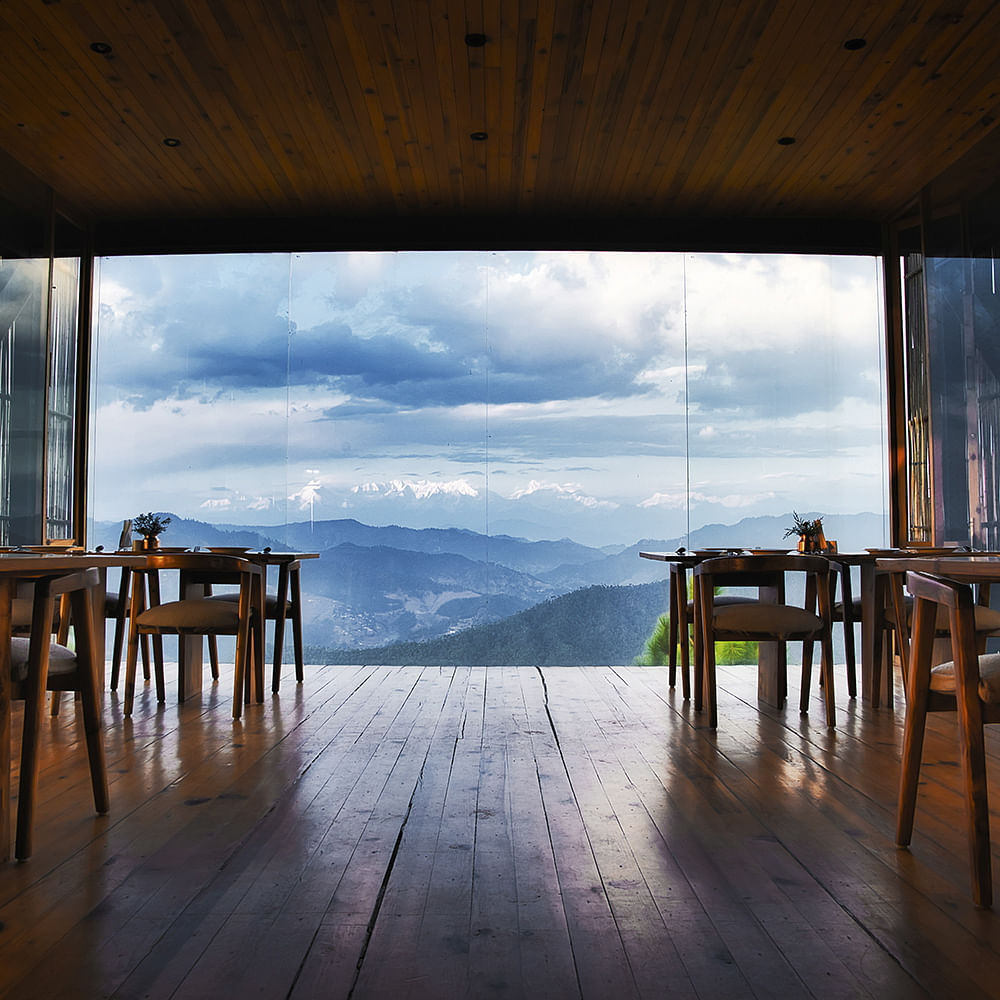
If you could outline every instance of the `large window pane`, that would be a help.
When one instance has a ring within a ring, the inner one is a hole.
[[[830,535],[847,548],[885,543],[884,407],[878,270],[872,259],[636,253],[441,252],[321,254],[110,259],[102,262],[91,477],[96,541],[114,545],[121,519],[149,509],[175,515],[166,544],[217,544],[224,540],[322,551],[323,559],[305,567],[308,642],[317,658],[408,641],[469,639],[462,656],[469,662],[627,662],[642,649],[624,622],[630,600],[650,628],[664,604],[663,567],[637,559],[638,548],[705,544],[779,545],[792,510],[827,517]],[[387,655],[446,662],[445,647],[405,647]],[[493,633],[468,631],[494,622]]]
[[[769,547],[781,542],[768,515],[792,511],[823,516],[826,534],[847,549],[881,544],[884,537],[885,451],[883,348],[879,304],[881,280],[875,260],[787,255],[696,255],[688,258],[686,288],[688,342],[690,494],[693,525],[746,521],[741,532],[722,542]]]
[[[41,542],[41,517],[46,368],[45,308],[49,260],[5,258],[0,265],[0,484],[0,544],[24,544]]]
[[[46,539],[68,539],[73,537],[74,454],[75,448],[79,283],[80,262],[78,258],[56,258],[53,263],[53,279],[50,312],[48,418],[46,449]]]

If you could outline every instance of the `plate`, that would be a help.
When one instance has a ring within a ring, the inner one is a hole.
[[[238,547],[210,546],[208,548],[211,553],[226,555],[243,555],[250,551],[250,547]]]

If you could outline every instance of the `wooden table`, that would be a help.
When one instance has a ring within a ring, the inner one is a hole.
[[[670,622],[669,638],[671,649],[669,679],[673,683],[677,641],[681,636],[683,693],[685,698],[691,697],[688,688],[689,667],[688,662],[688,647],[686,632],[688,626],[687,603],[687,571],[706,559],[729,554],[740,554],[745,551],[753,555],[753,551],[735,548],[726,548],[670,552],[640,552],[639,557],[669,563],[669,595],[668,599]],[[787,692],[785,643],[761,641],[758,645],[758,699],[775,708],[783,707]],[[761,600],[778,600],[777,594],[761,594]],[[696,656],[699,641],[696,620]],[[776,550],[765,550],[771,554]]]
[[[4,552],[0,554],[0,862],[9,860],[11,855],[10,778],[11,738],[11,667],[10,660],[12,625],[11,616],[12,601],[18,581],[92,567],[105,570],[110,566],[142,565],[144,561],[142,556],[76,553],[72,554],[43,554]],[[95,616],[100,615],[100,621],[94,623],[98,634],[103,634],[103,592],[95,603]]]
[[[886,676],[889,672],[885,662],[875,654],[879,595],[879,575],[898,568],[898,560],[908,558],[919,558],[923,566],[927,557],[911,550],[891,549],[870,549],[866,551],[821,553],[840,566],[843,607],[852,620],[845,620],[845,629],[853,630],[853,617],[850,610],[853,600],[852,566],[860,570],[861,628],[861,696],[868,704],[875,704],[877,694],[878,704],[891,704],[892,688]],[[687,625],[687,571],[705,558],[741,550],[733,548],[698,552],[640,552],[640,557],[670,563],[669,611],[671,618],[672,657],[676,655],[674,651],[678,629]],[[759,673],[759,696],[767,703],[779,707],[784,697],[780,674],[783,668],[779,650],[769,648],[776,645],[770,643],[761,651],[764,662]],[[686,644],[681,644],[682,653],[686,653]]]
[[[211,548],[190,550],[190,555],[229,555],[245,559],[262,567],[261,586],[261,608],[265,607],[267,588],[267,568],[273,566],[278,566],[277,596],[279,608],[284,608],[288,593],[289,579],[289,565],[297,560],[320,558],[318,553],[278,552],[269,549],[258,551],[244,551],[234,547],[224,550],[221,546],[213,553]],[[182,702],[203,690],[203,636],[178,636],[178,701]],[[138,554],[141,561],[130,568],[133,574],[144,573],[147,577],[152,602],[159,603],[159,582],[157,572],[146,568],[145,554]],[[276,620],[275,645],[282,641],[284,617]],[[130,570],[123,569],[122,595],[126,592],[125,574]],[[187,552],[187,550],[163,549],[164,552]],[[154,650],[154,655],[162,656],[162,651]],[[193,593],[179,596],[199,596]],[[150,555],[155,554],[157,550],[151,550]]]

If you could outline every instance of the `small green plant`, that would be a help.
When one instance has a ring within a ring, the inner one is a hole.
[[[669,664],[669,616],[660,614],[653,632],[647,640],[642,654],[635,658],[635,665],[642,666],[663,666]]]
[[[823,531],[822,518],[810,519],[800,517],[797,512],[793,511],[793,525],[785,530],[784,537],[795,536],[809,538],[818,537]]]
[[[169,516],[149,512],[144,514],[137,515],[132,521],[132,529],[145,538],[154,538],[164,531],[171,521]]]
[[[646,641],[643,652],[633,660],[635,666],[666,666],[669,662],[669,616],[660,615],[653,632]],[[753,641],[722,641],[715,644],[717,664],[724,665],[756,664],[758,656],[758,644]]]

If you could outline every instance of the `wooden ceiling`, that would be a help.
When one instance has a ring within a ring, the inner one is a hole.
[[[449,220],[687,220],[693,224],[722,220],[886,220],[946,170],[961,193],[961,162],[981,148],[967,186],[983,184],[982,144],[1000,137],[1000,5],[994,1],[847,0],[134,0],[7,0],[0,3],[0,148],[49,186],[82,218],[104,224],[189,224],[335,219],[376,232],[431,219],[446,227]]]

